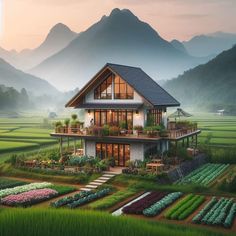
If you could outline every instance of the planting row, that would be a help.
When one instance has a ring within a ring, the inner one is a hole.
[[[220,174],[224,172],[229,165],[230,164],[213,164],[209,163],[195,170],[188,175],[183,178],[179,183],[180,184],[192,183],[197,184],[204,185],[206,186],[217,178]]]
[[[182,193],[180,192],[169,193],[169,194],[162,192],[151,192],[151,193],[127,206],[122,209],[122,212],[126,214],[142,214],[146,216],[152,217],[157,215],[175,201],[182,196]]]
[[[31,190],[47,188],[51,186],[52,186],[52,184],[47,182],[43,182],[41,183],[34,183],[28,184],[21,186],[14,187],[12,188],[8,188],[1,190],[0,191],[0,199],[4,197],[9,195],[13,195],[21,193],[30,191]]]
[[[18,194],[14,195],[10,195],[6,197],[1,199],[1,203],[4,205],[13,206],[24,206],[24,207],[38,203],[42,201],[50,199],[58,195],[58,192],[52,189],[44,188],[45,189],[40,189],[32,190]]]
[[[54,197],[74,191],[75,189],[74,187],[66,186],[53,185],[53,184],[45,182],[41,182],[43,183],[33,183],[6,189],[0,191],[0,203],[4,205],[13,206],[22,206],[24,207],[32,205],[42,201],[50,199]]]
[[[169,219],[176,220],[181,220],[185,219],[190,215],[202,204],[206,197],[192,194],[190,194],[186,196],[180,201],[167,211],[164,216]]]
[[[9,179],[1,177],[0,182],[0,190],[7,189],[5,188],[10,188],[26,184],[26,182],[24,182],[16,180]]]
[[[80,206],[95,200],[105,196],[109,194],[110,193],[110,189],[108,188],[93,192],[95,191],[83,191],[78,194],[76,194],[73,196],[66,197],[62,198],[57,201],[51,203],[51,206],[57,208],[64,206],[65,206],[72,209]]]
[[[215,225],[222,226],[226,228],[230,228],[232,226],[234,219],[236,215],[236,204],[233,199],[221,198],[218,201],[214,196],[208,203],[192,220],[193,223],[199,224],[203,224],[215,226]]]

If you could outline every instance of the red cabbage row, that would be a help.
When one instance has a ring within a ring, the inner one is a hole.
[[[123,208],[123,213],[128,214],[142,214],[143,210],[149,207],[161,199],[165,196],[167,195],[167,193],[161,192],[152,192],[143,198],[135,202],[130,205]]]

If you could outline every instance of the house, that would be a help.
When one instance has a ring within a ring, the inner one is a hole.
[[[166,113],[168,107],[175,107],[180,106],[180,103],[161,87],[140,68],[115,64],[107,63],[70,101],[65,106],[77,109],[83,109],[85,114],[83,125],[79,125],[77,129],[72,127],[62,131],[58,130],[50,135],[54,137],[59,137],[62,145],[63,138],[68,138],[81,139],[83,142],[83,154],[85,155],[103,158],[113,157],[117,166],[126,166],[130,160],[145,160],[143,157],[163,152],[169,148],[169,142],[174,141],[177,145],[177,141],[187,139],[188,144],[190,138],[197,140],[197,136],[200,132],[197,127],[193,127],[189,130],[184,129],[166,130],[168,126]],[[158,130],[162,125],[162,133]],[[142,128],[148,126],[145,132]],[[163,133],[163,127],[166,128]]]

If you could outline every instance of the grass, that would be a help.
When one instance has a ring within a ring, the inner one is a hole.
[[[58,192],[59,195],[63,195],[74,191],[77,189],[75,187],[67,186],[57,185],[54,185],[50,186],[50,189],[52,189]]]
[[[48,236],[55,235],[60,236],[68,235],[105,236],[109,235],[114,236],[126,235],[133,236],[159,235],[166,236],[172,235],[179,236],[219,236],[224,234],[214,231],[199,229],[191,227],[180,226],[157,222],[153,223],[137,219],[132,219],[128,217],[114,217],[106,213],[103,213],[91,211],[79,211],[81,210],[74,211],[63,209],[36,209],[2,209],[0,213],[0,220],[1,224],[0,231],[0,236],[9,236],[7,235],[16,236],[26,235],[37,236]]]
[[[94,202],[93,201],[90,205],[89,203],[89,208],[95,209],[98,210],[105,210],[110,208],[130,197],[137,193],[138,191],[134,189],[128,188],[126,189],[117,191],[117,192],[104,198]]]
[[[25,169],[14,168],[11,164],[7,163],[5,163],[0,165],[0,175],[5,176],[10,176],[22,178],[34,179],[42,181],[49,181],[67,183],[80,184],[84,184],[89,182],[99,177],[100,175],[101,174],[97,174],[89,175],[81,173],[82,174],[67,174],[69,175],[63,174],[63,173],[59,175],[60,174],[53,173],[50,171],[44,171],[39,169],[37,173],[37,170],[30,169],[24,170]]]
[[[232,146],[236,145],[236,116],[221,116],[211,113],[193,113],[193,116],[188,119],[194,121],[198,122],[198,126],[202,131],[202,132],[199,137],[199,139],[200,143],[204,143],[206,140],[206,138],[210,136],[210,141],[209,145],[218,146]]]

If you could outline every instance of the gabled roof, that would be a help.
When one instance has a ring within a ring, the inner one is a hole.
[[[75,103],[79,98],[84,95],[88,88],[95,80],[98,75],[107,68],[111,70],[114,73],[120,76],[124,80],[132,87],[133,87],[135,91],[151,104],[154,106],[178,106],[181,104],[160,86],[149,76],[144,72],[141,68],[128,66],[109,63],[107,63],[74,97],[66,104],[66,107],[75,107]]]

